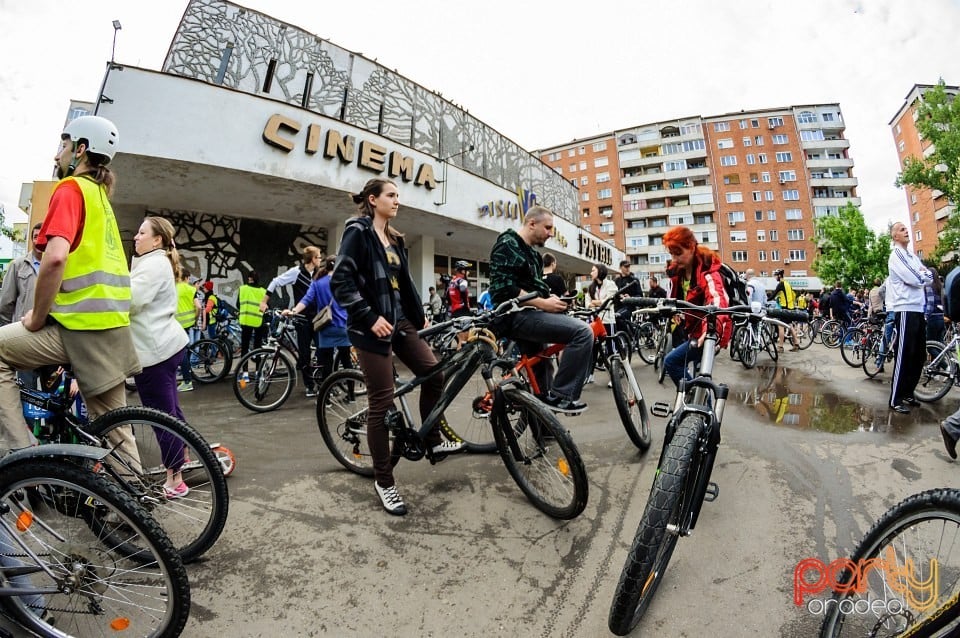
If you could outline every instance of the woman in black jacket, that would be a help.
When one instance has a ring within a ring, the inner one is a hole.
[[[374,467],[375,488],[383,506],[390,514],[403,515],[408,511],[396,488],[391,465],[388,432],[384,422],[387,411],[393,407],[394,380],[392,358],[393,352],[416,375],[424,374],[437,363],[431,349],[416,333],[426,324],[419,293],[411,277],[402,234],[391,227],[389,222],[397,216],[400,201],[396,184],[386,179],[375,178],[368,181],[360,193],[352,196],[359,209],[358,216],[347,221],[331,280],[331,288],[336,301],[347,311],[347,328],[351,343],[356,347],[368,394],[367,436]],[[463,442],[443,441],[438,428],[428,434],[427,449],[434,461],[464,448]],[[442,392],[443,382],[439,375],[422,385],[420,400],[421,419],[429,414]]]

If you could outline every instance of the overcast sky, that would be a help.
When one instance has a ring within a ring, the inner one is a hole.
[[[808,0],[804,2],[687,0],[595,0],[575,3],[551,0],[421,3],[279,0],[248,0],[239,4],[261,11],[371,58],[468,109],[471,114],[530,150],[660,120],[811,103],[839,102],[843,113],[867,223],[877,229],[907,217],[906,198],[893,184],[899,167],[889,123],[914,83],[960,82],[960,0]],[[71,99],[94,100],[111,52],[114,18],[123,24],[116,41],[117,62],[159,70],[187,0],[102,0],[84,3],[47,0],[0,0],[0,61],[0,99],[4,152],[0,154],[0,199],[10,211],[16,207],[21,183],[50,177],[57,141]]]

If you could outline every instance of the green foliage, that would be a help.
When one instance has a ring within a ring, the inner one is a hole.
[[[845,288],[852,286],[861,287],[870,285],[875,278],[883,279],[887,276],[890,241],[889,235],[885,233],[876,233],[868,228],[861,212],[857,206],[849,202],[840,209],[837,216],[820,217],[815,220],[815,237],[820,253],[811,266],[827,287],[831,287],[834,281],[840,280]]]
[[[5,218],[6,211],[2,203],[0,203],[0,235],[8,237],[15,242],[22,241],[21,233],[15,230],[11,227],[7,226]]]

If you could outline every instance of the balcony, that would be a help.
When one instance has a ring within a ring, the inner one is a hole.
[[[839,208],[845,206],[848,201],[857,206],[861,206],[861,201],[859,197],[818,197],[814,196],[812,199],[812,206],[834,206]]]
[[[848,149],[850,146],[849,140],[843,139],[838,139],[836,140],[827,140],[805,141],[801,141],[801,147],[805,150],[823,149],[830,150],[841,150]]]
[[[829,178],[823,177],[825,178],[812,178],[810,181],[810,186],[816,188],[853,188],[858,186],[858,179],[853,177]]]
[[[935,211],[935,218],[937,221],[944,220],[950,217],[954,212],[956,207],[947,205]]]
[[[841,159],[809,159],[805,162],[807,167],[812,171],[819,169],[832,169],[836,168],[841,169],[854,167],[853,159],[843,158]]]

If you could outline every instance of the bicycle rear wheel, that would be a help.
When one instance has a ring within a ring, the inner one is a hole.
[[[663,461],[655,476],[653,486],[616,588],[608,619],[608,627],[615,635],[625,635],[636,627],[649,605],[662,579],[678,540],[678,529],[681,523],[680,517],[690,504],[684,502],[685,489],[704,417],[692,413],[683,418],[664,452]]]
[[[671,349],[670,344],[671,335],[669,330],[660,333],[658,340],[658,346],[654,366],[658,373],[658,383],[662,384],[666,374],[664,363],[667,355]]]
[[[508,387],[498,394],[495,402],[504,404],[494,406],[495,418],[504,417],[504,422],[495,423],[494,430],[500,455],[509,472],[525,495],[537,509],[554,518],[566,520],[573,519],[585,509],[588,499],[588,482],[585,468],[577,448],[567,430],[563,428],[553,413],[532,395],[520,389]]]
[[[753,329],[749,327],[745,327],[740,330],[740,342],[738,346],[740,356],[739,357],[740,361],[744,368],[751,369],[756,365],[758,353],[758,349],[761,344],[754,344],[754,338],[763,338],[755,336]]]
[[[844,331],[844,329],[840,322],[835,320],[827,320],[821,327],[819,333],[821,341],[825,346],[831,349],[839,347]]]
[[[648,364],[653,364],[656,357],[659,330],[653,322],[646,321],[638,325],[636,332],[637,338],[636,348],[639,355],[644,362]]]
[[[925,346],[926,354],[920,378],[913,395],[920,401],[929,402],[934,402],[945,396],[954,385],[957,372],[956,364],[949,352],[942,354],[945,345],[935,341],[927,341]]]
[[[854,328],[846,332],[840,346],[841,355],[845,363],[852,367],[861,367],[863,362],[864,344],[864,331],[858,328]]]
[[[763,350],[765,351],[772,361],[778,361],[778,351],[776,334],[770,326],[766,324],[762,324],[760,331],[760,339]]]
[[[862,366],[865,374],[870,378],[874,378],[882,369],[886,361],[886,355],[883,349],[883,335],[879,332],[873,332],[867,336],[862,357]]]
[[[646,451],[650,446],[652,439],[647,409],[643,396],[635,392],[627,368],[628,364],[623,361],[617,356],[612,356],[608,360],[614,398],[621,421],[632,443],[642,451]]]
[[[336,460],[347,469],[362,476],[373,476],[373,462],[367,439],[367,423],[368,403],[366,386],[362,372],[356,369],[341,369],[328,376],[319,389],[316,408],[318,427],[325,444]]]
[[[223,379],[230,371],[232,364],[232,355],[218,340],[202,339],[192,344],[188,345],[186,355],[190,357],[191,367],[191,374],[196,381],[202,384],[209,384]]]
[[[163,412],[140,406],[131,406],[107,412],[89,424],[85,431],[108,442],[111,447],[123,436],[121,432],[130,432],[135,440],[138,458],[131,458],[128,447],[117,447],[110,456],[117,461],[116,471],[129,486],[129,491],[161,525],[186,563],[194,560],[212,548],[222,533],[228,516],[229,495],[223,467],[207,441],[191,426]],[[167,498],[164,489],[168,468],[178,467],[190,491],[182,497]],[[104,528],[110,529],[110,521],[103,521]]]
[[[51,588],[55,593],[1,597],[2,603],[21,625],[40,635],[60,637],[104,635],[179,636],[187,621],[190,608],[190,590],[186,571],[172,543],[149,514],[109,478],[78,465],[69,457],[50,459],[31,459],[5,467],[0,483],[0,516],[15,538],[0,526],[0,583],[6,586]],[[99,532],[98,526],[90,524],[91,518],[115,520],[116,527],[123,527],[125,540],[141,549],[135,560],[117,548],[111,536]],[[54,625],[49,624],[47,615],[54,617]],[[18,568],[19,575],[9,573]]]
[[[844,636],[953,636],[960,628],[960,601],[960,491],[953,489],[935,489],[910,496],[890,509],[872,526],[851,557],[853,564],[859,566],[858,574],[843,572],[837,579],[839,585],[852,585],[855,575],[861,591],[833,595],[834,605],[824,604],[825,616],[820,635],[825,638]],[[872,559],[883,561],[878,568],[868,570],[863,562]],[[920,590],[917,584],[922,582],[929,586],[938,585],[936,591]]]
[[[294,361],[280,348],[261,348],[250,351],[239,362],[233,385],[234,394],[240,403],[248,409],[257,412],[267,412],[279,408],[290,396],[296,382],[296,367]],[[253,372],[247,372],[252,367]]]
[[[813,341],[812,325],[808,322],[795,322],[792,324],[794,337],[800,350],[804,350],[808,348],[812,345]]]

